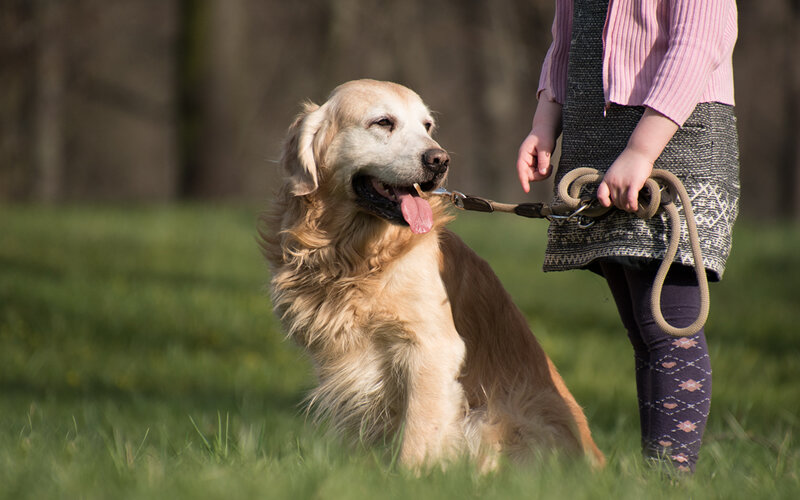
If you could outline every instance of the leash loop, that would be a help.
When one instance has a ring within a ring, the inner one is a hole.
[[[651,297],[651,308],[655,321],[661,329],[672,336],[683,337],[694,335],[702,329],[707,320],[710,308],[710,296],[707,278],[700,245],[699,236],[693,211],[688,193],[680,180],[675,175],[668,171],[660,169],[655,169],[650,178],[662,180],[666,185],[670,200],[662,205],[670,220],[670,235],[667,250],[655,277]],[[691,324],[682,328],[677,328],[669,324],[663,316],[661,308],[661,294],[667,274],[679,247],[681,232],[681,218],[675,202],[675,195],[680,199],[684,213],[694,264],[694,268],[700,291],[700,308],[696,320]]]

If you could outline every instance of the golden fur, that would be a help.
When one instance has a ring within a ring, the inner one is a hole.
[[[289,129],[281,162],[286,176],[263,231],[263,247],[272,271],[271,298],[286,332],[309,352],[319,383],[307,398],[312,412],[342,434],[370,443],[400,435],[400,461],[412,468],[445,461],[468,453],[484,468],[493,468],[500,453],[518,461],[552,449],[589,457],[597,465],[605,459],[592,440],[586,418],[491,268],[452,233],[443,228],[449,218],[436,197],[429,199],[434,221],[430,232],[415,235],[406,225],[389,222],[357,205],[353,185],[354,175],[369,174],[390,185],[408,185],[427,178],[418,158],[424,151],[439,147],[430,135],[433,120],[417,94],[400,85],[361,79],[338,87],[323,106],[309,104]]]

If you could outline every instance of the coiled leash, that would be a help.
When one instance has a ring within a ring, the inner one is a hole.
[[[643,219],[650,219],[662,208],[669,217],[670,233],[667,250],[656,274],[651,295],[651,308],[657,325],[671,336],[682,337],[694,335],[702,329],[708,317],[710,302],[708,284],[695,219],[688,194],[682,182],[673,174],[663,169],[654,169],[645,184],[636,215]],[[581,228],[591,227],[597,219],[606,215],[613,208],[601,206],[594,198],[579,196],[584,185],[602,182],[603,174],[593,168],[577,168],[566,174],[557,186],[558,197],[562,202],[552,205],[541,203],[527,203],[513,204],[503,203],[440,188],[429,193],[448,199],[457,208],[470,211],[511,213],[530,218],[544,218],[557,225],[575,221]],[[684,212],[694,263],[694,267],[700,289],[700,310],[696,319],[691,325],[681,328],[674,327],[665,320],[661,308],[661,294],[668,271],[677,253],[680,241],[681,231],[680,215],[675,203],[676,197],[680,199]]]

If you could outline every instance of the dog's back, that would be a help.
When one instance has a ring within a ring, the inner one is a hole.
[[[597,464],[603,464],[604,458],[592,439],[585,416],[553,365],[530,330],[524,317],[487,263],[479,257],[454,234],[444,229],[441,234],[441,274],[449,297],[455,325],[467,348],[465,365],[460,379],[471,410],[480,418],[472,418],[473,432],[479,434],[483,446],[498,447],[511,457],[521,459],[543,449],[565,449],[572,452],[586,452]]]

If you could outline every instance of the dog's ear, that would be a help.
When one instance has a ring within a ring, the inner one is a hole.
[[[288,176],[292,194],[296,196],[301,196],[313,193],[319,187],[319,176],[318,155],[315,149],[315,139],[324,127],[326,122],[325,108],[312,103],[306,103],[305,108],[290,127],[286,139],[280,164]]]

